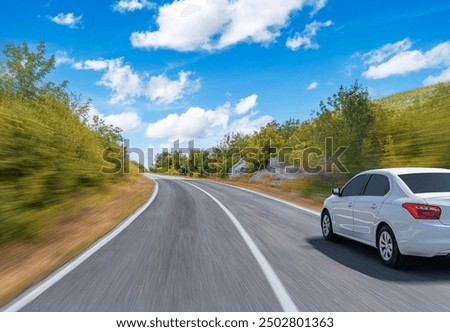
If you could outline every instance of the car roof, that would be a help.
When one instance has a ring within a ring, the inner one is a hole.
[[[386,173],[398,175],[408,174],[421,173],[450,173],[450,169],[438,168],[432,168],[410,167],[406,167],[404,168],[390,168],[378,169],[370,170],[363,172],[362,173],[362,174],[367,173],[373,173],[386,174]]]

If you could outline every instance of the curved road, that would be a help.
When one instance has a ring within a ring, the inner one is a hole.
[[[410,258],[402,270],[392,270],[381,265],[374,249],[344,239],[338,243],[329,243],[321,238],[318,214],[307,210],[240,189],[211,182],[158,177],[159,190],[154,200],[128,227],[58,281],[49,283],[39,295],[29,296],[33,289],[5,310],[38,311],[302,311],[447,311],[450,307],[450,261],[446,259],[428,259]]]

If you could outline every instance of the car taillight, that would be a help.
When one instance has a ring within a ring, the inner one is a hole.
[[[436,206],[421,204],[409,203],[405,203],[401,205],[410,212],[412,216],[416,219],[439,219],[441,214],[441,210],[440,207]]]

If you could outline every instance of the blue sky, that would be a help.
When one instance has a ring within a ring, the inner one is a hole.
[[[401,91],[450,80],[450,2],[440,0],[423,1],[283,0],[188,0],[168,1],[134,0],[65,1],[59,0],[28,0],[15,4],[3,1],[0,16],[0,47],[9,42],[18,43],[26,41],[32,46],[44,39],[50,54],[56,54],[57,68],[49,77],[56,82],[69,80],[71,90],[93,100],[92,114],[100,114],[107,122],[121,127],[132,146],[144,149],[151,146],[157,151],[178,138],[182,145],[194,138],[196,147],[212,147],[229,131],[252,132],[273,119],[282,122],[290,118],[307,120],[312,110],[318,110],[319,102],[336,92],[340,85],[351,85],[356,79],[368,89],[373,99]]]

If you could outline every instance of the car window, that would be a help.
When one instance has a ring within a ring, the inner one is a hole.
[[[342,191],[341,197],[342,196],[356,196],[361,194],[363,189],[363,187],[366,181],[368,176],[367,174],[363,174],[356,177],[346,184]]]
[[[386,176],[378,174],[373,174],[368,181],[364,191],[363,195],[368,196],[383,196],[388,193],[389,189],[390,189],[389,182],[388,178]]]
[[[450,173],[419,173],[415,174],[409,174],[399,175],[399,176],[411,190],[414,193],[419,193],[442,192],[450,192]]]

